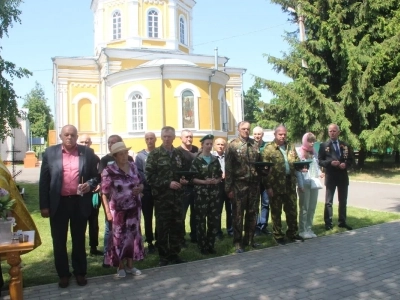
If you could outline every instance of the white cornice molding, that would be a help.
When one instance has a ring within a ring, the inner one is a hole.
[[[105,3],[105,7],[106,6],[110,8],[120,6],[124,4],[126,2],[123,0],[119,0],[121,1],[112,1]]]
[[[80,82],[79,82],[70,82],[71,86],[75,87],[90,88],[94,88],[98,87],[99,84],[97,83]]]
[[[154,66],[150,67],[145,67],[132,69],[108,75],[106,81],[110,87],[128,82],[148,80],[160,79],[161,75],[160,66]],[[186,80],[198,80],[208,82],[213,70],[198,67],[190,66],[164,65],[163,68],[163,78],[166,80],[170,79],[171,80],[177,79]],[[213,82],[225,86],[229,79],[228,75],[217,70],[211,80]]]
[[[159,0],[143,0],[143,3],[157,5],[164,5],[165,3],[165,1]]]

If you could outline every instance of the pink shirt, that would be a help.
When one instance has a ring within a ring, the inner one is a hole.
[[[63,177],[61,193],[62,196],[77,195],[77,190],[79,182],[79,161],[78,148],[77,146],[69,152],[62,145],[62,167]]]

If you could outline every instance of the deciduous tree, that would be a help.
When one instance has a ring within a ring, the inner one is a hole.
[[[13,87],[12,81],[18,78],[27,77],[32,74],[26,69],[17,67],[14,63],[4,60],[1,54],[2,47],[0,45],[0,140],[4,140],[6,137],[11,135],[11,129],[20,127],[17,119],[20,115],[17,102],[18,96]],[[13,26],[13,23],[21,23],[19,16],[21,12],[18,8],[22,0],[0,0],[0,41],[6,36],[8,37],[8,29]]]

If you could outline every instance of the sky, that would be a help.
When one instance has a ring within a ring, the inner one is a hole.
[[[197,0],[193,13],[194,54],[214,55],[214,50],[217,46],[219,56],[224,56],[230,58],[227,66],[234,67],[241,67],[247,69],[244,78],[244,92],[254,84],[254,75],[264,78],[288,82],[288,78],[281,74],[277,74],[268,63],[263,54],[281,57],[282,53],[288,50],[288,46],[283,37],[286,31],[295,31],[298,26],[287,21],[288,16],[282,12],[280,6],[273,4],[268,0]],[[18,8],[23,12],[20,16],[22,24],[15,24],[9,31],[9,37],[4,37],[1,41],[1,55],[3,59],[10,61],[33,72],[33,76],[28,79],[14,79],[13,84],[17,95],[23,97],[31,91],[36,81],[42,85],[50,107],[54,112],[54,88],[52,82],[52,57],[59,56],[94,56],[93,31],[93,16],[90,6],[91,0],[26,0]],[[262,100],[269,101],[272,96],[268,91],[262,91]],[[22,106],[24,100],[19,100],[19,105]]]

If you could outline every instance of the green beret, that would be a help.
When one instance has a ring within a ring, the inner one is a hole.
[[[205,140],[209,139],[213,140],[214,139],[214,135],[210,134],[208,134],[199,140],[201,141],[199,142],[203,142]]]

